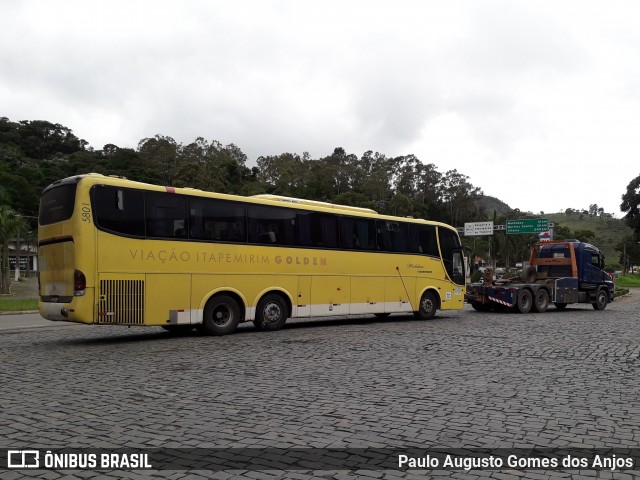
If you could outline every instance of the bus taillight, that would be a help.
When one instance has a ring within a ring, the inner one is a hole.
[[[79,270],[74,270],[74,296],[82,296],[85,294],[86,286],[86,278],[83,272]]]

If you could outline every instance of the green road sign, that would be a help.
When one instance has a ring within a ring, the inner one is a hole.
[[[549,230],[549,223],[547,219],[520,219],[516,220],[506,220],[506,234],[518,234],[537,233],[544,232]]]

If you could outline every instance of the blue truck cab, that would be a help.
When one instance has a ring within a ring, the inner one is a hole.
[[[614,283],[612,278],[604,269],[604,257],[596,246],[576,240],[568,240],[553,242],[542,242],[535,245],[532,250],[529,265],[523,269],[519,278],[507,278],[496,282],[487,276],[481,284],[473,284],[467,289],[466,300],[476,310],[506,309],[523,313],[531,311],[544,312],[552,301],[557,309],[563,309],[570,303],[591,303],[595,310],[604,310],[607,304],[614,300]]]

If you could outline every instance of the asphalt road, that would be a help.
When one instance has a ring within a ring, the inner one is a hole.
[[[418,321],[408,316],[393,316],[386,320],[363,317],[292,322],[279,332],[256,332],[250,324],[227,337],[171,336],[158,328],[136,328],[58,324],[30,315],[0,316],[0,456],[5,448],[99,448],[256,449],[277,454],[290,449],[312,449],[311,453],[337,452],[336,468],[288,470],[239,468],[219,471],[203,470],[195,460],[186,470],[0,470],[0,478],[250,478],[427,478],[431,477],[516,479],[525,478],[636,478],[640,469],[618,471],[588,468],[531,470],[526,468],[409,470],[345,467],[339,453],[374,447],[394,455],[411,447],[429,452],[434,446],[456,449],[552,449],[635,449],[640,444],[640,294],[615,302],[599,313],[586,304],[529,315],[480,313],[467,308],[460,312],[440,312],[433,321]]]

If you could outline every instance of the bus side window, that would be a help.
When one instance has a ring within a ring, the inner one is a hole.
[[[296,211],[290,208],[256,205],[248,205],[249,243],[272,244],[287,246],[293,246],[297,244],[296,220]]]
[[[160,192],[146,192],[145,197],[147,232],[147,237],[168,238],[186,238],[187,208],[187,203],[186,198],[178,195]]]
[[[314,212],[303,212],[299,211],[297,214],[298,234],[298,244],[301,246],[311,246],[325,248],[336,248],[339,246],[338,239],[338,216]]]
[[[95,212],[97,226],[105,230],[126,235],[143,237],[145,233],[144,208],[144,193],[138,190],[118,188],[110,186],[96,185],[91,191],[93,207]]]
[[[413,253],[438,257],[439,256],[438,247],[436,236],[436,230],[434,226],[430,225],[411,224],[409,227],[409,237],[410,251]]]
[[[374,220],[351,217],[341,217],[339,224],[341,243],[341,248],[348,250],[366,250],[368,251],[376,249],[376,229]]]
[[[245,228],[246,220],[246,213],[245,204],[240,202],[233,202],[224,200],[200,198],[191,198],[189,202],[190,216],[191,221],[190,226],[190,236],[195,239],[221,241],[224,242],[239,242],[244,243],[246,240]]]
[[[383,251],[403,253],[409,252],[408,238],[408,225],[402,222],[398,222],[379,220],[376,224],[378,235],[378,249]]]

